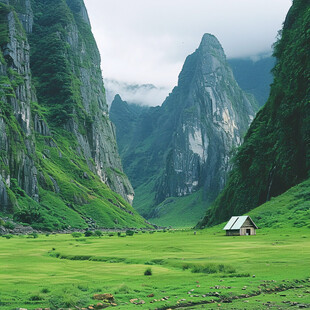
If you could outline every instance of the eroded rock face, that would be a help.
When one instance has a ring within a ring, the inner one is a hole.
[[[255,101],[247,95],[239,88],[227,63],[224,52],[219,42],[213,35],[205,34],[198,49],[191,55],[186,60],[179,78],[179,83],[163,106],[175,107],[182,110],[177,121],[166,162],[166,172],[161,179],[157,196],[158,202],[169,196],[183,196],[189,194],[202,187],[214,197],[223,188],[230,166],[229,162],[233,148],[239,146],[245,133],[255,114]]]
[[[30,57],[29,53],[30,49],[29,45],[26,39],[23,40],[19,22],[12,11],[8,11],[7,18],[7,24],[8,34],[7,43],[3,45],[1,52],[4,58],[0,65],[1,90],[0,94],[1,98],[0,135],[0,140],[1,160],[0,165],[1,169],[0,194],[0,209],[6,211],[10,211],[12,207],[12,203],[9,198],[7,189],[11,187],[11,179],[15,179],[18,185],[33,199],[38,201],[37,171],[34,160],[35,154],[34,131],[31,123],[32,119],[31,106],[31,102],[36,100],[31,84]],[[27,31],[31,31],[33,17],[31,11],[27,11],[27,17],[22,21]],[[30,6],[29,1],[25,1],[26,8]]]
[[[161,107],[151,108],[140,112],[132,105],[120,101],[120,97],[116,96],[110,110],[111,118],[115,123],[120,133],[126,134],[126,140],[118,138],[125,170],[134,185],[135,189],[153,182],[153,186],[150,191],[157,193],[152,201],[153,207],[168,197],[185,196],[203,188],[207,199],[212,201],[224,186],[230,166],[230,160],[233,149],[241,144],[244,135],[255,114],[256,103],[254,98],[246,94],[239,88],[227,63],[225,54],[219,42],[213,35],[205,34],[198,49],[191,55],[187,57],[179,77],[178,85],[167,98]],[[145,216],[152,215],[152,210],[148,210]],[[131,124],[126,124],[126,119],[130,120]],[[140,206],[136,207],[141,211]]]
[[[54,36],[60,41],[59,46],[65,46],[65,53],[61,55],[66,62],[66,75],[71,75],[77,86],[68,96],[65,100],[77,101],[64,122],[56,124],[53,118],[49,116],[51,106],[44,103],[40,90],[42,82],[53,85],[53,81],[49,81],[38,74],[34,67],[45,63],[37,64],[33,56],[44,48],[47,52],[50,47],[41,42],[38,33],[38,29],[42,30],[42,24],[38,25],[45,11],[38,12],[38,7],[51,5],[38,0],[34,1],[26,0],[17,1],[0,0],[7,19],[3,25],[7,30],[8,36],[1,42],[0,61],[0,210],[6,212],[13,212],[14,207],[19,207],[18,202],[15,198],[17,188],[23,190],[27,196],[40,204],[39,189],[50,190],[59,196],[69,207],[73,204],[82,205],[89,203],[95,196],[88,197],[64,196],[62,185],[61,174],[45,175],[41,164],[43,160],[55,164],[60,159],[67,160],[66,155],[60,150],[57,130],[60,128],[73,137],[74,143],[70,148],[74,154],[78,154],[81,160],[86,162],[88,167],[84,173],[89,181],[94,179],[92,173],[98,176],[110,189],[123,197],[127,202],[132,203],[134,192],[128,178],[123,172],[121,161],[117,150],[114,127],[109,118],[100,66],[100,56],[95,42],[91,34],[89,18],[83,0],[59,0],[56,6],[61,5],[64,9],[64,15],[56,18],[46,17],[47,23],[57,23],[62,17],[63,29],[58,31],[56,26]],[[55,104],[59,105],[61,110],[65,102],[57,102],[57,91],[53,90],[51,98],[55,97]],[[57,150],[56,156],[48,147]],[[33,83],[36,79],[36,91]],[[76,182],[76,180],[69,180],[70,183]],[[48,150],[43,149],[45,144]]]

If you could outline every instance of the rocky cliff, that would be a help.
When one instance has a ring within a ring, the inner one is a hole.
[[[134,193],[130,183],[123,171],[116,144],[114,127],[109,119],[100,67],[100,56],[92,34],[86,9],[82,0],[57,0],[53,1],[35,0],[21,0],[17,1],[1,0],[0,5],[0,80],[0,156],[0,212],[14,214],[15,219],[51,229],[63,226],[86,227],[90,217],[97,226],[134,226],[145,225],[143,219],[139,217],[128,203],[132,202]],[[34,214],[39,214],[36,221]]]
[[[215,37],[209,34],[205,34],[198,49],[191,55],[187,57],[179,77],[178,85],[167,98],[161,107],[152,108],[141,113],[135,120],[135,128],[132,132],[133,139],[122,154],[125,169],[132,181],[137,194],[134,206],[147,217],[156,216],[155,206],[169,197],[187,196],[202,188],[206,200],[212,201],[225,185],[227,173],[230,169],[230,160],[233,149],[240,145],[244,135],[255,114],[256,104],[254,98],[244,93],[239,87],[234,78],[221,45]],[[111,119],[119,126],[113,102],[111,109]],[[145,192],[150,192],[147,199]]]
[[[309,50],[310,34],[309,30],[310,20],[310,1],[294,0],[285,20],[281,37],[275,45],[274,54],[277,60],[273,70],[274,76],[274,81],[271,87],[270,95],[266,104],[258,113],[247,133],[244,142],[233,159],[234,165],[228,183],[223,192],[218,198],[199,225],[201,227],[218,223],[226,220],[233,214],[243,214],[287,190],[291,187],[309,178],[310,164],[310,91],[309,86],[310,58]]]

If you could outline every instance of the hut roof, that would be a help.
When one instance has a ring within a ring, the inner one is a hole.
[[[230,220],[228,222],[223,229],[224,230],[239,230],[247,219],[249,218],[253,225],[254,225],[256,229],[258,228],[250,217],[250,216],[245,215],[247,216],[232,216]]]

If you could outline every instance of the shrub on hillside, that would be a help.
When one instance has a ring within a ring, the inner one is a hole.
[[[5,222],[3,226],[8,229],[14,229],[15,227],[15,225],[11,222]]]
[[[126,235],[129,236],[133,236],[135,232],[132,230],[126,230]]]
[[[103,235],[103,232],[99,230],[97,230],[93,233],[97,236],[100,237]]]
[[[83,234],[79,232],[73,232],[71,233],[72,237],[77,238],[79,238],[83,236]]]
[[[31,224],[36,223],[40,223],[44,220],[40,211],[37,207],[23,207],[15,212],[13,216],[15,222],[16,221]]]
[[[34,239],[39,237],[38,233],[34,232],[29,234],[28,234],[27,238],[34,238]]]
[[[84,236],[87,237],[93,236],[93,232],[88,230],[86,232],[85,230]]]
[[[9,234],[5,234],[7,235],[2,235],[2,237],[8,239],[13,238],[13,235]]]
[[[151,268],[147,268],[144,273],[145,276],[151,276],[152,274],[152,269]]]

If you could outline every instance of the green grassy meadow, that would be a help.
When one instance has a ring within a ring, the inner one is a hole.
[[[15,236],[9,239],[0,238],[0,309],[28,308],[26,309],[47,308],[55,309],[62,308],[86,307],[99,302],[92,299],[93,295],[99,293],[109,293],[114,295],[117,309],[168,309],[180,304],[189,309],[265,309],[267,303],[271,309],[295,309],[290,303],[310,304],[310,228],[301,228],[259,229],[257,236],[229,237],[225,236],[221,225],[213,228],[197,231],[196,236],[192,230],[176,231],[163,231],[152,233],[140,231],[132,236],[121,237],[105,235],[101,237],[85,237],[75,238],[71,235],[39,235],[38,239],[24,236]],[[144,273],[147,268],[151,268],[152,275],[146,277]],[[137,299],[138,305],[131,303],[130,299]],[[216,303],[204,304],[212,300]]]

